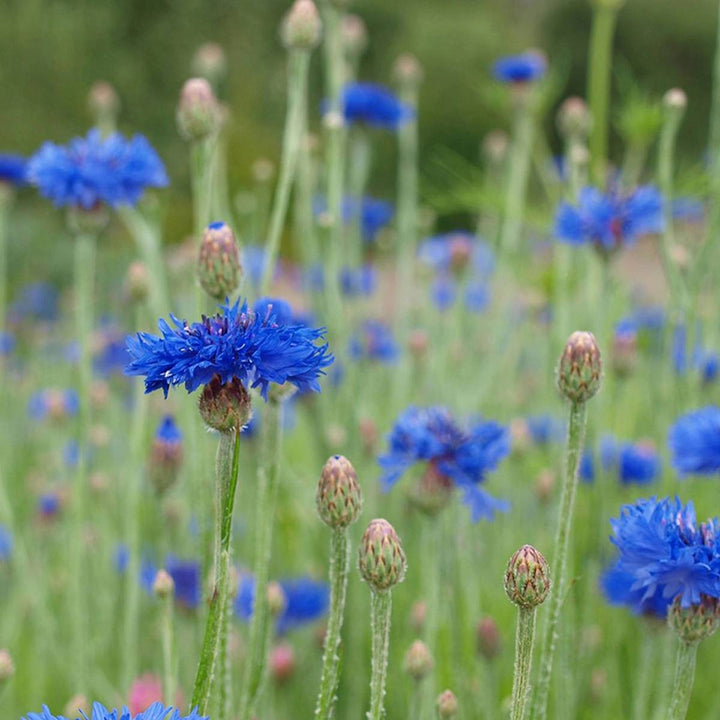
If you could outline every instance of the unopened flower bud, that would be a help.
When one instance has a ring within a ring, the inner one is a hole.
[[[368,36],[367,27],[364,21],[360,16],[353,14],[348,14],[343,17],[341,25],[341,35],[344,49],[348,56],[356,58],[363,54],[367,47],[368,41]]]
[[[268,606],[270,613],[273,617],[278,617],[284,610],[287,604],[287,599],[283,590],[279,583],[274,581],[270,581],[267,586],[266,591]]]
[[[197,268],[198,276],[201,285],[207,294],[215,300],[222,301],[234,293],[238,287],[242,274],[238,245],[230,227],[225,222],[212,222],[204,231],[201,240]]]
[[[282,642],[271,649],[269,660],[270,671],[273,679],[276,683],[283,683],[289,679],[293,674],[296,666],[295,654],[292,646],[286,642]]]
[[[411,331],[408,341],[409,350],[414,357],[418,359],[422,357],[426,354],[429,344],[429,338],[428,334],[425,330],[419,329]]]
[[[546,468],[541,470],[537,477],[534,489],[537,498],[542,504],[548,501],[552,493],[553,488],[555,484],[555,473],[550,469]]]
[[[195,53],[192,64],[193,73],[197,76],[207,78],[215,87],[221,81],[226,72],[227,63],[224,49],[218,44],[211,41],[200,46]]]
[[[491,616],[485,616],[478,623],[476,631],[478,651],[484,657],[489,660],[494,658],[500,653],[500,635],[497,623]]]
[[[110,123],[114,125],[115,120],[120,110],[120,102],[119,97],[114,87],[109,82],[103,81],[98,81],[92,85],[88,94],[88,105],[91,113],[98,125],[102,126]]]
[[[433,660],[429,649],[425,643],[418,639],[413,642],[406,654],[404,660],[404,669],[407,674],[416,681],[420,681],[431,672],[433,665]]]
[[[222,432],[228,432],[241,429],[248,423],[251,417],[251,398],[242,383],[236,377],[224,384],[220,383],[220,378],[216,374],[203,389],[199,401],[199,408],[202,419],[209,427]]]
[[[687,95],[681,88],[674,88],[667,91],[663,97],[663,107],[669,118],[674,118],[678,121],[682,118],[687,107]]]
[[[220,107],[210,84],[205,78],[194,78],[187,81],[182,88],[176,115],[177,124],[181,135],[188,141],[196,141],[201,140],[216,132],[220,125]]]
[[[566,99],[561,105],[558,111],[557,118],[557,123],[558,129],[562,137],[566,139],[584,140],[589,134],[591,127],[591,117],[589,109],[584,99],[574,96]]]
[[[272,161],[266,158],[258,158],[252,165],[251,171],[254,179],[257,183],[264,184],[271,181],[275,173],[275,167]]]
[[[152,444],[148,466],[148,474],[150,483],[157,493],[161,495],[174,485],[177,480],[182,464],[183,455],[182,440],[182,435],[172,416],[168,415],[162,421],[158,427]]]
[[[593,334],[585,331],[575,331],[569,338],[560,358],[557,379],[558,387],[561,393],[573,403],[584,403],[594,396],[600,388],[602,373],[602,362],[599,348]]]
[[[450,690],[446,690],[437,697],[437,706],[439,718],[442,720],[453,720],[457,717],[459,710],[459,705],[455,694]]]
[[[416,87],[422,83],[424,75],[422,66],[416,57],[411,54],[402,54],[396,60],[393,69],[394,78],[398,85],[408,87]]]
[[[482,153],[487,162],[492,165],[498,165],[503,162],[507,154],[509,143],[508,134],[501,130],[496,130],[488,133],[484,138],[482,142]]]
[[[308,51],[313,49],[319,44],[322,28],[321,19],[313,0],[296,0],[283,19],[281,34],[283,43],[288,49],[303,50]]]
[[[362,537],[359,549],[359,569],[364,580],[370,584],[373,590],[380,592],[390,589],[404,579],[406,568],[406,558],[400,540],[391,524],[385,519],[376,519],[371,521]]]
[[[15,671],[14,663],[10,654],[6,649],[0,649],[0,687],[14,675]]]
[[[671,628],[682,641],[688,644],[696,644],[715,633],[720,622],[720,603],[716,599],[702,594],[700,604],[682,607],[679,598],[674,601],[668,613],[668,622]]]
[[[377,424],[373,418],[368,417],[364,417],[359,420],[358,428],[363,447],[367,454],[374,454],[379,437]]]
[[[550,576],[548,564],[542,554],[530,545],[524,545],[512,555],[508,564],[505,576],[505,590],[509,598],[514,604],[526,609],[533,608],[542,603],[547,597],[550,587]]]
[[[442,511],[450,502],[453,492],[453,484],[446,476],[442,475],[434,465],[429,464],[421,476],[412,492],[411,499],[412,503],[422,511],[432,517]]]
[[[169,597],[174,593],[175,585],[173,579],[167,571],[161,568],[156,575],[152,587],[154,595],[162,599]]]
[[[333,528],[344,528],[355,522],[359,515],[362,507],[362,495],[355,471],[349,460],[342,455],[333,455],[325,464],[322,471],[316,494],[316,505],[321,519],[329,526]]]
[[[133,261],[128,268],[125,280],[125,286],[126,294],[131,302],[140,304],[144,302],[148,299],[150,288],[150,278],[147,266],[141,261]]]
[[[85,208],[78,206],[70,206],[67,217],[69,229],[76,235],[98,235],[107,227],[109,220],[109,213],[107,207],[102,203],[99,202],[91,208]]]

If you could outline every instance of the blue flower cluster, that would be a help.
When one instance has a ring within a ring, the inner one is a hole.
[[[318,379],[333,361],[327,345],[317,343],[325,334],[324,329],[314,329],[298,324],[280,322],[272,310],[262,317],[248,311],[247,304],[238,302],[221,307],[222,312],[190,325],[171,316],[174,328],[163,319],[159,321],[160,336],[142,332],[127,338],[127,347],[133,361],[125,368],[128,375],[145,376],[146,392],[162,389],[166,396],[170,387],[183,384],[189,393],[208,383],[216,374],[224,384],[235,377],[245,385],[259,388],[265,400],[270,383],[291,383],[301,391],[320,391]]]
[[[98,129],[91,129],[85,138],[74,138],[64,147],[47,141],[29,161],[27,167],[27,179],[39,188],[40,193],[54,202],[58,206],[73,206],[88,210],[104,203],[112,207],[120,205],[136,205],[147,187],[166,187],[168,180],[164,165],[145,137],[137,134],[129,140],[116,133],[104,138]]]
[[[522,54],[502,57],[493,64],[493,77],[500,82],[513,83],[524,83],[539,80],[544,76],[547,68],[547,61],[541,53],[536,51],[527,51]]]
[[[394,130],[414,117],[414,110],[386,88],[381,85],[372,83],[351,83],[344,87],[342,95],[343,109],[345,121],[350,124],[360,123],[373,127]]]
[[[347,225],[359,219],[362,237],[366,243],[374,242],[378,232],[388,225],[394,216],[394,207],[391,202],[384,200],[367,196],[360,198],[345,196],[342,201],[341,208],[342,221]],[[327,202],[324,197],[320,196],[313,199],[313,213],[317,218],[327,212]]]
[[[363,359],[391,363],[395,362],[399,356],[400,350],[390,327],[378,320],[368,319],[363,323],[361,327],[351,338],[349,344],[349,354],[352,359],[359,360]]]
[[[132,715],[126,707],[119,709],[108,709],[100,703],[93,703],[92,714],[88,717],[83,713],[78,713],[77,720],[208,720],[207,716],[201,716],[194,710],[186,715],[181,715],[179,710],[164,706],[162,703],[157,702],[138,714]],[[23,720],[70,720],[64,716],[52,714],[47,706],[43,706],[42,713],[29,713]]]
[[[661,471],[662,465],[660,457],[654,447],[646,442],[633,443],[629,442],[620,442],[609,436],[605,436],[600,443],[600,456],[604,471],[615,471],[621,484],[646,484],[656,480]]]
[[[11,185],[18,186],[25,184],[26,178],[26,170],[27,162],[25,158],[17,154],[5,153],[0,153],[0,183],[6,183]]]
[[[492,421],[474,420],[465,429],[458,424],[447,409],[440,407],[421,408],[410,407],[401,414],[388,437],[389,450],[377,460],[383,471],[381,481],[384,491],[389,490],[411,466],[417,463],[426,463],[432,466],[440,476],[448,480],[463,492],[465,504],[470,508],[471,517],[474,523],[484,516],[491,520],[495,511],[505,511],[509,509],[509,503],[492,497],[482,489],[481,485],[489,471],[496,469],[500,462],[510,452],[510,433],[506,428]]]
[[[668,438],[668,443],[671,453],[673,466],[682,474],[714,475],[720,471],[720,408],[713,406],[708,406],[683,415],[670,427]]]
[[[652,498],[624,506],[619,517],[611,520],[613,535],[611,539],[618,551],[618,558],[601,582],[610,603],[627,605],[638,613],[653,613],[664,616],[670,604],[677,599],[683,607],[700,604],[702,595],[720,598],[720,526],[716,519],[698,525],[692,503],[683,506],[677,498],[659,500]]]
[[[614,191],[604,194],[595,188],[587,187],[580,192],[577,206],[564,202],[559,207],[555,221],[555,234],[558,239],[573,245],[591,243],[604,253],[610,253],[635,241],[638,235],[661,232],[663,228],[662,197],[656,189],[648,186],[638,188],[629,195],[621,195]]]

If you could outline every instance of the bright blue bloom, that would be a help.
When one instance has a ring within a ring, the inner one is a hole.
[[[41,194],[54,202],[56,206],[75,206],[88,210],[104,203],[112,207],[122,205],[136,205],[147,187],[166,187],[168,180],[163,163],[145,138],[139,134],[127,141],[117,132],[104,139],[98,129],[91,129],[85,138],[74,138],[64,147],[47,141],[28,162],[27,179],[38,187]]]
[[[54,286],[43,282],[36,282],[24,286],[20,291],[19,295],[9,309],[10,322],[17,323],[27,319],[33,319],[48,322],[54,322],[58,315],[58,304],[59,292]]]
[[[23,156],[7,153],[0,153],[0,183],[6,183],[17,186],[24,185],[26,180],[26,171],[27,161]]]
[[[55,417],[62,416],[73,416],[78,413],[80,401],[77,391],[70,389],[60,390],[46,389],[35,392],[30,398],[28,402],[27,409],[28,414],[33,420],[38,421],[44,420],[49,416]]]
[[[720,471],[720,408],[713,406],[709,406],[683,415],[669,428],[668,443],[671,453],[673,466],[682,474],[714,475]]]
[[[526,419],[527,429],[533,442],[543,445],[564,440],[566,432],[566,423],[561,419],[548,414],[539,414],[541,415],[529,416]]]
[[[600,447],[601,461],[604,469],[607,471],[611,470],[616,472],[621,483],[625,485],[634,483],[643,484],[649,483],[657,479],[661,471],[661,460],[656,450],[649,443],[641,443],[619,442],[610,437],[605,437],[601,440]]]
[[[374,293],[377,285],[377,274],[374,266],[368,263],[358,268],[353,268],[345,267],[341,269],[339,278],[341,290],[344,296],[348,297],[369,296]]]
[[[495,259],[493,251],[486,242],[465,231],[454,231],[426,238],[420,245],[418,249],[418,258],[437,272],[447,272],[455,269],[460,270],[467,266],[478,278],[487,279],[492,275],[495,267]]]
[[[586,187],[580,193],[577,206],[562,202],[555,217],[555,235],[559,240],[575,245],[591,243],[604,253],[609,253],[634,242],[638,236],[649,233],[659,233],[663,230],[662,197],[655,188],[648,186],[638,188],[628,196],[622,196],[613,191],[605,194],[592,187]]]
[[[261,318],[248,311],[247,304],[238,301],[233,305],[222,306],[222,313],[190,325],[171,316],[174,329],[162,318],[159,322],[160,336],[142,332],[127,338],[128,350],[133,360],[126,368],[127,375],[145,375],[146,392],[162,389],[166,396],[170,386],[183,384],[189,393],[206,384],[217,374],[224,384],[234,377],[244,384],[259,388],[265,400],[270,383],[283,384],[288,381],[302,391],[320,391],[318,379],[334,360],[326,344],[316,344],[325,334],[324,329],[312,329],[301,325],[279,323],[273,313]]]
[[[167,444],[179,444],[182,440],[182,434],[172,415],[166,415],[162,420],[158,426],[155,433],[155,440]]]
[[[547,68],[547,62],[544,56],[538,52],[528,51],[522,54],[502,57],[493,64],[493,77],[500,82],[519,83],[535,81],[543,77]]]
[[[391,202],[370,197],[363,197],[359,202],[356,198],[345,197],[342,203],[342,217],[344,223],[350,223],[360,216],[360,224],[362,236],[365,242],[370,243],[374,241],[378,232],[390,223],[394,214],[394,208]]]
[[[619,551],[615,571],[625,574],[628,591],[633,593],[633,608],[640,602],[655,605],[665,600],[669,603],[678,598],[683,607],[700,604],[702,595],[720,598],[720,526],[716,519],[698,525],[692,503],[683,506],[677,498],[658,500],[652,498],[624,506],[619,517],[611,520],[614,535],[610,538]],[[615,591],[620,595],[616,584]]]
[[[371,127],[384,128],[393,130],[413,118],[415,114],[413,109],[402,101],[388,89],[380,85],[371,83],[351,83],[344,87],[342,95],[343,108],[345,121],[350,124],[362,123]]]
[[[586,483],[590,483],[594,481],[595,477],[595,460],[592,450],[586,447],[581,456],[579,470],[579,476],[582,481]]]
[[[131,715],[130,711],[125,707],[121,709],[109,709],[99,703],[94,703],[90,717],[80,713],[75,720],[209,720],[208,716],[199,716],[195,709],[186,715],[181,715],[180,711],[171,707],[166,707],[158,701],[139,714]],[[69,720],[63,716],[52,714],[47,706],[43,706],[42,713],[30,713],[21,720]]]
[[[13,540],[12,535],[8,529],[2,525],[0,525],[0,562],[9,560],[12,553],[13,545]]]
[[[288,579],[279,581],[285,600],[285,606],[276,623],[276,632],[281,635],[291,630],[313,622],[324,616],[328,612],[330,591],[328,584],[304,577],[293,579]],[[245,621],[249,621],[252,616],[254,603],[255,589],[255,581],[251,575],[243,574],[240,580],[239,589],[235,601],[235,614]]]
[[[368,319],[352,337],[349,344],[349,356],[356,360],[377,360],[383,362],[391,363],[397,360],[400,351],[398,345],[393,336],[392,331],[388,326],[378,320]]]
[[[476,523],[482,516],[492,520],[494,511],[507,511],[510,504],[490,496],[481,487],[488,472],[497,468],[498,464],[510,452],[510,434],[507,429],[494,422],[475,420],[469,423],[467,427],[460,427],[445,408],[439,407],[422,408],[410,407],[401,414],[388,437],[388,452],[377,460],[383,471],[381,481],[384,491],[389,490],[411,466],[417,463],[429,463],[439,475],[449,480],[464,493],[464,503],[470,507],[472,520]]]
[[[657,592],[645,598],[645,591],[643,587],[635,587],[635,578],[632,573],[622,569],[616,564],[605,571],[600,578],[600,586],[609,603],[613,605],[626,605],[636,614],[651,614],[665,619],[671,601]]]

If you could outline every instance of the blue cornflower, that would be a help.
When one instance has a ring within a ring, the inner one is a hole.
[[[368,83],[350,83],[344,87],[342,95],[343,110],[345,121],[350,124],[362,123],[372,127],[384,128],[394,130],[414,117],[414,110],[408,105],[402,101],[388,89],[378,84]]]
[[[37,502],[37,510],[39,515],[45,520],[49,520],[55,517],[59,513],[61,506],[61,501],[59,495],[55,492],[48,492],[40,495]]]
[[[502,57],[493,64],[493,77],[500,82],[519,83],[532,82],[543,77],[547,68],[547,61],[542,53],[535,51],[527,51],[522,54]]]
[[[182,439],[182,434],[173,416],[166,414],[158,426],[155,433],[155,440],[167,444],[171,444],[175,445],[181,443]]]
[[[118,574],[123,574],[126,572],[129,565],[130,557],[130,551],[128,546],[124,543],[118,543],[115,548],[113,562],[115,569]]]
[[[76,720],[209,720],[207,716],[200,716],[195,709],[186,715],[181,715],[180,711],[171,707],[167,707],[158,701],[145,710],[135,715],[131,714],[127,707],[120,709],[109,709],[99,703],[94,703],[90,717],[81,713]],[[42,713],[30,713],[21,720],[69,720],[63,716],[52,714],[47,706],[43,706]]]
[[[74,138],[64,147],[47,141],[28,162],[27,179],[37,186],[41,194],[54,202],[58,206],[76,206],[87,210],[104,203],[112,207],[122,205],[136,205],[147,187],[165,187],[169,182],[162,162],[147,140],[139,134],[128,140],[116,133],[104,138],[98,129],[91,129],[85,138]]]
[[[488,279],[492,274],[495,267],[495,259],[493,251],[486,242],[465,231],[454,231],[426,238],[420,245],[418,249],[418,259],[437,272],[447,272],[453,270],[462,270],[467,267],[480,279]]]
[[[370,197],[364,197],[360,200],[348,197],[343,200],[342,207],[342,214],[343,222],[350,223],[359,217],[362,236],[365,242],[372,243],[375,239],[379,231],[389,224],[394,214],[394,208],[391,202]]]
[[[595,459],[593,451],[589,448],[586,447],[583,451],[580,459],[579,476],[582,481],[586,483],[590,483],[594,481],[595,477]]]
[[[683,506],[678,498],[658,500],[652,498],[623,506],[619,517],[610,521],[613,529],[611,540],[618,550],[618,558],[614,567],[618,574],[613,582],[624,575],[628,593],[632,593],[631,605],[635,608],[642,602],[656,607],[663,601],[670,603],[677,599],[683,607],[700,604],[702,595],[720,598],[720,526],[716,519],[698,525],[692,503]],[[622,597],[615,583],[616,597]]]
[[[533,442],[543,445],[564,440],[566,431],[566,423],[561,419],[548,414],[541,414],[526,417],[526,423],[529,434]]]
[[[430,296],[433,303],[440,312],[445,312],[451,308],[455,302],[457,294],[457,286],[453,279],[448,275],[444,273],[440,273],[433,281],[430,287]]]
[[[654,187],[646,186],[638,188],[629,195],[623,196],[614,191],[604,194],[592,187],[586,187],[580,193],[577,206],[562,202],[555,217],[555,235],[559,240],[575,245],[591,243],[600,251],[607,254],[634,242],[637,237],[643,234],[660,232],[663,228],[662,204],[664,199]]]
[[[16,341],[15,337],[12,333],[3,331],[4,332],[0,332],[0,356],[7,356],[11,354],[14,350],[16,345]]]
[[[349,344],[349,356],[356,360],[377,360],[383,362],[391,363],[397,360],[399,353],[399,347],[393,336],[391,328],[378,320],[368,319],[363,323],[361,327],[352,337]]]
[[[344,296],[348,297],[369,296],[374,293],[377,285],[377,273],[373,265],[368,263],[358,268],[353,268],[345,267],[341,269],[339,278],[341,290]]]
[[[635,575],[615,564],[606,570],[600,578],[600,586],[609,603],[613,605],[627,605],[635,614],[654,615],[665,619],[671,601],[659,593],[655,593],[646,598],[643,586],[635,588]]]
[[[717,378],[720,360],[717,353],[705,348],[704,349],[699,341],[695,346],[691,354],[692,368],[698,372],[702,381],[706,383],[711,383]],[[671,354],[675,372],[683,376],[687,370],[687,355],[686,351],[687,331],[684,325],[678,325],[673,330]]]
[[[601,462],[605,471],[611,470],[616,471],[620,482],[625,485],[634,483],[643,484],[652,482],[660,475],[662,463],[659,456],[652,444],[645,442],[634,443],[628,442],[619,442],[610,437],[604,437],[600,443]]]
[[[672,218],[688,222],[703,222],[705,215],[705,207],[703,201],[690,197],[679,197],[673,199],[671,204]]]
[[[280,580],[279,584],[282,590],[286,605],[276,621],[276,632],[281,635],[300,626],[316,621],[327,613],[329,605],[329,586],[324,582],[316,581],[306,577]],[[249,621],[252,616],[254,603],[255,589],[255,580],[250,574],[243,574],[240,579],[239,588],[235,601],[235,614],[245,621]]]
[[[9,309],[9,319],[15,324],[27,319],[33,319],[48,322],[54,322],[58,315],[58,303],[59,293],[56,287],[44,282],[36,282],[23,286],[18,296]]]
[[[673,466],[682,474],[692,474],[711,475],[720,471],[720,408],[713,406],[709,406],[683,415],[669,428],[668,443],[671,453]]]
[[[438,475],[461,489],[464,494],[464,502],[469,506],[474,523],[482,517],[492,518],[494,511],[506,511],[509,507],[508,503],[491,497],[480,487],[489,471],[496,469],[499,463],[510,452],[510,434],[507,429],[494,422],[477,420],[470,422],[467,427],[460,427],[446,408],[438,407],[422,408],[410,407],[401,414],[388,437],[388,452],[377,460],[383,471],[381,481],[384,491],[389,490],[411,466],[417,463],[427,463]]]
[[[192,609],[196,608],[200,603],[202,594],[200,562],[193,560],[183,560],[172,554],[168,554],[165,560],[164,569],[172,577],[174,584],[174,598],[180,605]],[[155,564],[147,558],[141,563],[140,574],[140,584],[148,593],[152,593],[154,583],[158,570]]]
[[[465,307],[471,312],[479,313],[485,310],[489,304],[491,299],[491,294],[489,286],[480,281],[473,281],[467,285],[465,293]]]
[[[27,410],[28,414],[33,420],[40,421],[49,417],[55,419],[76,415],[79,410],[79,394],[73,389],[58,390],[52,389],[46,389],[35,392],[28,401]]]
[[[0,184],[4,183],[16,186],[24,185],[26,180],[26,172],[27,160],[22,156],[16,154],[6,153],[0,153]]]
[[[246,385],[259,388],[265,400],[270,383],[295,385],[299,391],[320,391],[318,379],[334,360],[326,344],[316,344],[325,334],[324,329],[313,329],[302,325],[278,322],[273,312],[262,318],[247,310],[247,304],[238,301],[233,305],[221,306],[222,312],[190,325],[171,316],[174,329],[163,318],[159,322],[160,336],[142,332],[127,338],[127,347],[133,361],[126,368],[127,375],[145,375],[146,393],[162,388],[166,396],[170,386],[183,384],[189,393],[207,384],[217,375],[224,384],[235,378]]]
[[[0,524],[0,562],[9,560],[12,553],[13,545],[13,537],[9,530],[4,526]]]

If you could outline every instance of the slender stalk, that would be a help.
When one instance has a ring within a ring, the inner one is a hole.
[[[163,662],[163,693],[165,705],[169,707],[174,704],[175,692],[175,665],[174,634],[173,620],[174,608],[174,592],[169,592],[166,596],[161,599],[161,638]]]
[[[307,90],[310,55],[308,50],[290,49],[288,61],[288,100],[279,175],[268,231],[265,259],[260,291],[260,295],[267,295],[280,246],[280,241],[296,171],[304,124],[303,112]]]
[[[537,720],[543,720],[547,717],[550,686],[554,653],[559,634],[558,625],[567,583],[567,563],[574,502],[577,488],[579,462],[584,443],[587,415],[586,403],[572,403],[570,411],[565,466],[565,471],[561,497],[557,531],[555,539],[552,566],[555,570],[556,580],[550,591],[548,601],[549,607],[548,618],[544,634],[538,683],[533,709],[533,717]]]
[[[7,324],[7,267],[8,219],[10,206],[12,198],[12,190],[3,186],[5,184],[0,180],[0,337],[5,332]]]
[[[71,579],[71,590],[69,596],[71,607],[71,628],[76,690],[83,691],[87,684],[88,662],[87,622],[89,615],[84,573],[84,533],[87,510],[88,451],[91,421],[92,347],[96,237],[90,234],[80,234],[75,237],[75,266],[74,271],[75,293],[76,330],[80,345],[79,374],[79,396],[78,461],[73,486],[73,513],[72,532],[69,545],[69,572]]]
[[[716,30],[716,46],[713,73],[712,103],[710,116],[709,139],[709,151],[712,175],[716,179],[720,178],[720,5],[719,3],[718,18]],[[716,199],[715,204],[719,203]]]
[[[214,175],[213,170],[213,161],[217,136],[211,135],[203,139],[194,141],[191,145],[191,177],[193,208],[193,216],[195,241],[199,244],[204,230],[211,220],[210,215],[212,204],[212,195]],[[198,314],[203,314],[207,299],[199,283],[195,282],[196,303]]]
[[[382,591],[372,590],[371,595],[371,625],[372,641],[371,690],[370,709],[367,715],[368,720],[382,720],[384,713],[384,698],[386,690],[386,680],[389,650],[389,639],[391,618],[392,598],[390,590]]]
[[[514,674],[510,715],[510,720],[523,720],[527,715],[527,709],[530,686],[530,679],[536,620],[536,608],[525,608],[519,607],[517,619]]]
[[[599,186],[605,185],[605,171],[608,153],[608,138],[609,104],[613,41],[617,11],[608,0],[596,0],[594,10],[589,49],[588,78],[588,91],[590,112],[593,119],[589,142],[592,181]]]
[[[228,617],[226,612],[230,581],[232,517],[236,492],[239,458],[240,431],[236,430],[231,432],[220,433],[216,461],[217,478],[215,486],[220,488],[219,493],[220,502],[216,510],[216,527],[214,555],[214,583],[206,625],[204,638],[190,707],[197,708],[200,715],[206,715],[213,686],[219,647],[227,630]],[[220,714],[217,720],[225,720]]]
[[[657,637],[652,628],[645,628],[642,638],[638,681],[633,694],[633,710],[632,714],[633,720],[644,720],[649,717],[648,712],[652,686],[652,681],[655,677],[655,657],[658,652]]]
[[[532,88],[518,88],[515,100],[514,129],[509,164],[502,226],[499,244],[503,251],[513,253],[517,248],[521,234],[531,162],[535,119],[532,104]]]
[[[667,720],[682,720],[686,718],[691,696],[694,680],[698,643],[690,643],[680,640],[677,649],[675,672],[672,694],[667,714]]]
[[[320,689],[314,716],[320,720],[328,720],[332,717],[339,679],[340,663],[339,651],[345,604],[350,557],[350,548],[347,527],[332,529],[330,556],[330,609],[325,641]]]
[[[267,404],[262,426],[263,430],[263,456],[258,470],[257,521],[257,533],[255,543],[255,594],[242,687],[239,720],[249,720],[253,715],[255,703],[259,695],[267,664],[269,629],[269,609],[267,601],[267,589],[272,541],[272,533],[279,478],[279,461],[281,430],[281,407],[277,400],[271,399]]]
[[[362,202],[366,190],[371,164],[371,148],[367,131],[361,127],[355,127],[351,135],[349,151],[349,162],[348,193],[350,200],[354,203],[349,230],[345,236],[345,243],[343,247],[343,253],[351,267],[359,267],[363,259],[362,214]]]
[[[443,541],[443,522],[444,518],[442,514],[435,517],[424,518],[420,539],[424,564],[424,571],[422,575],[422,583],[423,598],[426,604],[426,613],[424,625],[425,631],[425,641],[432,657],[437,657],[440,663],[448,666],[452,663],[452,659],[447,657],[441,658],[438,649],[438,644],[440,609],[440,593],[443,583],[440,551]],[[431,716],[435,698],[435,682],[431,681],[423,684],[422,704],[419,716],[413,716],[418,720],[422,720]],[[429,675],[433,679],[434,669]],[[457,526],[452,529],[457,532]]]

